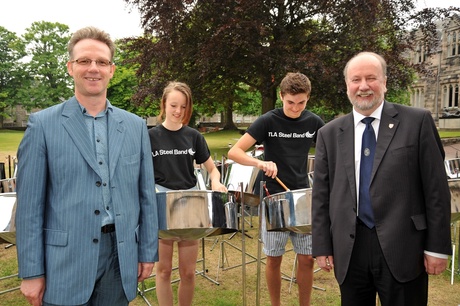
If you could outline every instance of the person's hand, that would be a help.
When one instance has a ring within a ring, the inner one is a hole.
[[[227,192],[228,191],[226,187],[221,183],[219,182],[221,181],[215,180],[217,181],[212,181],[211,183],[211,187],[213,191]]]
[[[39,278],[29,279],[24,279],[21,283],[20,290],[30,304],[34,306],[41,306],[45,289],[45,280],[44,276]]]
[[[277,175],[278,170],[276,165],[274,162],[270,161],[259,161],[259,162],[257,167],[264,172],[267,177],[275,178]]]
[[[427,274],[432,275],[436,275],[440,274],[446,270],[448,259],[441,258],[432,256],[425,254],[424,255],[424,263],[426,270]]]
[[[317,256],[316,259],[318,266],[323,270],[327,272],[329,272],[333,269],[334,265],[333,260],[333,256]]]
[[[155,263],[151,262],[153,263],[147,262],[149,263],[138,263],[138,282],[141,282],[150,276],[151,276],[154,266]]]

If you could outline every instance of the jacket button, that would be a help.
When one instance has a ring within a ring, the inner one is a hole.
[[[355,235],[354,234],[350,234],[350,238],[353,239],[355,238]]]
[[[99,242],[97,238],[94,238],[93,241],[93,243],[98,243]]]
[[[97,187],[100,187],[101,186],[101,182],[99,181],[97,181],[96,184]]]
[[[100,211],[98,210],[96,210],[94,211],[95,215],[99,215],[100,213]]]

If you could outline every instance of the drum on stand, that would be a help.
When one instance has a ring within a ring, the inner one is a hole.
[[[263,199],[262,204],[263,216],[267,231],[290,231],[302,234],[311,234],[311,221],[312,217],[311,213],[312,203],[312,188],[306,188],[297,190],[287,191],[267,196]]]
[[[241,209],[243,213],[251,217],[248,222],[251,228],[252,226],[252,216],[258,214],[257,206],[259,206],[260,202],[258,191],[258,186],[263,176],[263,172],[259,169],[257,167],[241,165],[231,160],[226,160],[224,183],[230,193],[234,195],[235,201],[239,204],[244,204]],[[260,146],[252,151],[245,153],[250,156],[262,160],[264,159],[264,155],[263,146]],[[242,199],[244,199],[244,203],[240,203]],[[243,194],[241,191],[241,186],[243,190]],[[246,205],[247,210],[243,208]]]
[[[16,190],[16,179],[15,177],[13,178],[1,179],[0,182],[0,193],[8,193],[15,192]]]
[[[6,193],[0,193],[0,243],[4,243],[15,244],[16,242],[15,214],[16,208],[16,192],[8,192]]]
[[[457,259],[460,254],[460,234],[457,232],[458,228],[458,222],[460,219],[460,178],[449,178],[448,183],[451,195],[451,225],[454,227],[452,241],[453,252],[451,258],[451,284],[453,284],[455,271],[455,252],[457,252]],[[457,176],[458,177],[458,162],[455,166],[455,170],[451,173],[452,177]],[[458,268],[456,273],[460,273],[460,268]],[[446,164],[446,171],[448,169]]]
[[[233,191],[240,191],[240,186],[242,183],[243,191],[249,194],[253,194],[257,193],[258,183],[261,179],[260,173],[260,169],[252,166],[248,166],[242,165],[237,163],[232,160],[226,160],[225,165],[225,169],[224,184],[228,190]],[[264,155],[264,151],[259,148],[252,151],[245,153],[250,156],[258,159],[263,161]]]
[[[232,194],[205,190],[174,190],[176,191],[157,192],[157,201],[159,216],[159,237],[163,239],[179,240],[197,240],[206,237],[236,232],[238,230],[237,205],[234,201]]]
[[[4,243],[9,244],[4,248],[8,248],[16,244],[16,230],[15,223],[16,201],[16,192],[7,192],[3,193],[0,193],[0,244]],[[18,279],[18,273],[17,273],[6,276],[0,277],[0,281],[9,281],[12,279]],[[21,289],[17,286],[0,291],[0,295]]]

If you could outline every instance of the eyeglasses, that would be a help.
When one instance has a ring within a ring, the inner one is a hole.
[[[72,63],[76,63],[79,65],[84,66],[88,66],[92,64],[92,62],[95,62],[98,67],[107,67],[113,64],[111,61],[107,60],[103,60],[97,59],[99,60],[93,60],[86,58],[80,58],[82,59],[78,59],[70,61]]]

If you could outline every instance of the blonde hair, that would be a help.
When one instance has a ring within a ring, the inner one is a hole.
[[[106,44],[109,48],[111,53],[111,62],[115,54],[115,48],[116,50],[115,44],[111,39],[109,34],[95,27],[90,26],[78,30],[73,34],[69,42],[67,47],[70,59],[73,59],[73,50],[76,44],[80,41],[84,39],[91,39],[99,41]]]

